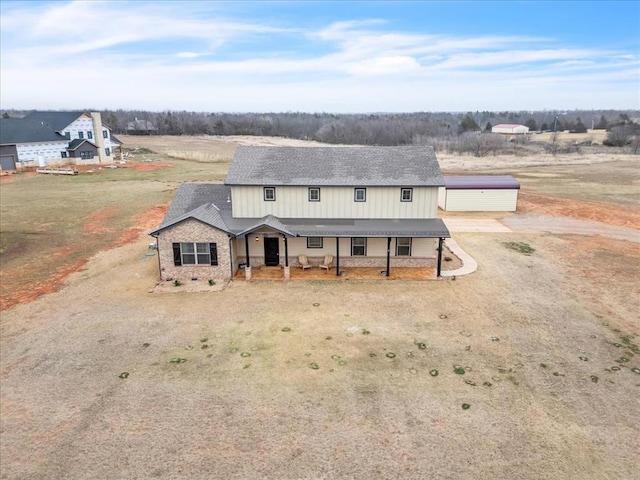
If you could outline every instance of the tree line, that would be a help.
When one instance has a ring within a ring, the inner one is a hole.
[[[102,110],[103,121],[117,134],[202,135],[240,135],[273,136],[316,141],[333,144],[352,144],[390,146],[398,145],[429,144],[446,151],[466,151],[480,157],[504,149],[506,140],[504,136],[490,134],[493,126],[503,123],[525,124],[532,131],[570,132],[583,133],[589,128],[608,130],[606,145],[624,146],[640,134],[640,110],[506,111],[481,111],[461,113],[438,112],[348,114],[288,112],[274,113],[216,113],[181,111],[167,111],[119,110]],[[19,116],[29,112],[4,111],[4,115]],[[132,125],[144,125],[146,129],[131,131]]]

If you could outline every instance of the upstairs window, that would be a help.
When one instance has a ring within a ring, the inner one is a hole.
[[[92,139],[93,137],[93,132],[91,131],[87,131],[87,137],[88,139]]]
[[[355,237],[351,239],[351,256],[366,256],[366,237]]]
[[[264,197],[264,201],[275,201],[276,199],[275,187],[264,187],[263,191]]]
[[[354,201],[357,202],[366,202],[366,188],[355,188],[354,191]]]
[[[217,245],[214,243],[190,243],[173,243],[173,249],[174,263],[176,266],[187,265],[218,265],[217,252]]]
[[[412,202],[412,197],[413,189],[411,188],[402,188],[401,191],[401,201],[404,202]]]
[[[79,139],[83,139],[84,137],[84,132],[80,131],[78,133],[78,137]]]
[[[108,138],[108,132],[107,130],[103,130],[103,138]]]
[[[319,202],[320,200],[320,188],[316,187],[310,187],[308,191],[308,200],[311,202]]]
[[[411,256],[411,238],[407,237],[400,237],[396,239],[396,256]]]

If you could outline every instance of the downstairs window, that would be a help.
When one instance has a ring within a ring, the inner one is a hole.
[[[397,237],[396,240],[396,256],[411,256],[411,238],[407,237]]]
[[[178,266],[187,265],[218,265],[217,251],[217,247],[216,243],[192,243],[173,243],[173,249],[174,265]]]

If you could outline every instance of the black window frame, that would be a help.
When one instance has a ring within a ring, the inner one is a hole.
[[[80,139],[84,139],[84,132],[80,131],[78,133],[78,138]]]
[[[367,253],[367,237],[351,237],[351,256],[354,257],[358,256],[362,256],[366,257]],[[354,253],[354,246],[358,248],[362,248],[363,249],[363,253],[362,254],[358,253],[358,254]],[[354,245],[354,240],[358,240],[356,239],[362,239],[363,241],[363,245]]]
[[[91,131],[87,131],[87,138],[89,139],[93,139],[93,132]]]
[[[68,155],[66,151],[62,151],[61,154],[61,158],[68,158]]]
[[[80,158],[83,160],[90,160],[94,158],[95,157],[95,153],[91,151],[81,151],[80,154]]]
[[[263,187],[263,197],[264,201],[276,201],[276,188],[274,187]],[[267,191],[272,191],[273,195],[273,198],[267,198]]]
[[[354,202],[360,202],[358,203],[366,202],[366,190],[368,189],[361,187],[357,187],[355,188],[354,189]],[[358,192],[361,191],[364,193],[364,198],[362,199],[358,199]]]
[[[321,191],[320,187],[309,187],[308,190],[308,201],[311,202],[320,202],[321,196]],[[312,191],[317,191],[317,199],[313,199],[312,196]]]
[[[105,147],[105,152],[106,156],[110,156],[111,155],[111,151],[109,147]]]
[[[396,250],[395,255],[399,257],[411,257],[412,255],[412,238],[410,237],[396,237]],[[401,254],[399,253],[399,249],[400,247],[404,247],[402,248],[408,247],[408,253],[406,254]],[[399,245],[399,240],[406,240],[404,239],[409,239],[409,244],[407,245]]]
[[[401,202],[412,202],[413,196],[413,188],[408,187],[404,187],[402,188],[401,189]],[[404,198],[404,194],[405,192],[409,192],[409,198],[407,199]]]
[[[308,237],[306,238],[307,242],[307,248],[310,249],[318,249],[323,248],[323,237]],[[320,245],[318,246],[314,246],[310,245],[309,240],[311,239],[319,239],[320,243]]]
[[[103,138],[107,139],[108,137],[109,139],[108,132],[107,130],[103,130]]]

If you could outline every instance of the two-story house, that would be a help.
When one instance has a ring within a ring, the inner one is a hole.
[[[182,184],[162,223],[151,235],[157,238],[161,279],[186,279],[194,277],[231,278],[239,267],[282,266],[287,279],[289,266],[296,266],[300,255],[305,255],[312,262],[320,262],[326,254],[333,256],[336,276],[347,267],[384,267],[387,274],[393,266],[416,267],[436,266],[439,277],[443,240],[450,236],[442,220],[437,218],[438,188],[444,186],[444,180],[432,147],[241,147],[237,149],[224,184]]]
[[[0,119],[0,164],[3,170],[12,170],[27,166],[37,166],[41,167],[64,163],[84,164],[105,163],[112,163],[114,148],[119,147],[122,143],[113,136],[109,127],[103,124],[100,113],[45,111],[35,111],[20,119]]]

